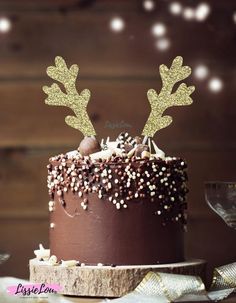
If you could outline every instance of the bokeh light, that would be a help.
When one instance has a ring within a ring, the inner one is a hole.
[[[147,11],[153,11],[155,8],[155,2],[152,0],[144,0],[143,3],[143,8]]]
[[[0,17],[0,33],[6,33],[10,31],[11,29],[11,22],[8,18],[4,17]]]
[[[202,80],[202,79],[206,79],[209,73],[209,71],[207,67],[208,66],[202,65],[198,65],[194,70],[194,76],[199,79]]]
[[[190,8],[191,7],[187,7],[183,9],[183,15],[184,19],[189,20],[193,20],[195,16],[195,12],[194,9]]]
[[[174,15],[180,15],[182,12],[182,5],[178,2],[173,2],[171,3],[170,3],[169,7],[169,11]]]
[[[161,51],[165,51],[169,49],[171,44],[169,39],[167,38],[162,38],[158,40],[157,39],[155,46],[156,44],[156,48]]]
[[[211,90],[211,91],[216,93],[221,91],[223,87],[223,83],[221,79],[214,77],[216,78],[213,78],[210,80],[208,85],[210,90]]]
[[[210,13],[210,6],[206,3],[200,3],[197,7],[195,13],[195,17],[197,21],[203,21],[207,18]]]
[[[236,22],[236,12],[234,12],[233,15],[233,20],[235,24]]]
[[[166,31],[166,26],[162,23],[157,23],[153,25],[151,30],[153,35],[157,37],[161,37],[161,36],[165,35]]]
[[[123,19],[119,17],[114,17],[110,22],[110,26],[111,30],[115,32],[119,32],[123,31],[125,27],[125,23]]]

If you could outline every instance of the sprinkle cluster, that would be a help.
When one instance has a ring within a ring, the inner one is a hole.
[[[63,207],[66,207],[66,194],[70,191],[81,199],[81,208],[86,211],[89,207],[89,193],[96,193],[99,199],[112,203],[117,210],[125,209],[129,207],[129,203],[138,202],[141,200],[147,203],[155,202],[156,208],[155,215],[162,216],[163,225],[169,222],[173,222],[179,221],[185,224],[185,218],[184,211],[186,208],[185,196],[187,191],[186,185],[187,175],[185,170],[186,164],[183,160],[178,158],[156,159],[151,160],[146,158],[142,159],[134,156],[130,158],[126,158],[114,155],[109,159],[93,161],[88,157],[77,156],[69,158],[67,154],[62,154],[50,159],[50,163],[48,166],[48,181],[49,195],[53,201],[56,194]],[[53,203],[49,203],[50,211],[53,211]]]

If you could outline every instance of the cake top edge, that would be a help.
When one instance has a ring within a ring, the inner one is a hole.
[[[52,157],[49,160],[50,163],[73,162],[79,164],[90,163],[94,164],[107,163],[115,165],[116,163],[123,164],[131,162],[154,161],[163,161],[167,162],[172,161],[185,161],[178,157],[167,157],[163,151],[159,149],[153,140],[148,139],[148,142],[146,142],[139,137],[131,137],[127,132],[123,132],[117,137],[115,141],[110,141],[109,136],[106,140],[102,139],[100,144],[95,137],[85,137],[81,142],[77,150],[71,151],[64,154],[60,154]]]

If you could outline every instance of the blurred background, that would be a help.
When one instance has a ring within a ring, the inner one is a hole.
[[[79,91],[87,87],[93,92],[88,107],[88,111],[99,138],[109,136],[115,138],[123,129],[134,135],[140,135],[150,111],[146,93],[149,88],[161,89],[158,67],[162,62],[169,66],[175,56],[180,55],[184,57],[184,63],[192,67],[192,75],[186,83],[196,85],[196,91],[193,95],[194,105],[168,109],[168,114],[173,115],[174,121],[169,127],[158,132],[155,137],[156,142],[168,155],[184,157],[188,163],[189,171],[189,191],[188,200],[189,206],[188,233],[186,233],[185,249],[187,258],[205,258],[208,262],[208,275],[211,276],[212,267],[236,261],[236,232],[228,227],[206,204],[204,196],[204,181],[215,180],[227,180],[236,181],[236,69],[236,2],[231,0],[194,1],[140,0],[121,1],[93,0],[0,0],[0,216],[0,251],[8,251],[12,256],[4,265],[0,266],[0,275],[14,276],[24,278],[28,278],[28,260],[34,257],[33,251],[41,243],[48,248],[48,197],[46,183],[48,157],[77,148],[83,134],[65,125],[64,119],[70,112],[69,108],[45,106],[44,102],[45,96],[41,89],[43,85],[53,83],[46,75],[46,67],[53,64],[55,55],[62,55],[69,65],[77,62],[80,67],[78,86]]]

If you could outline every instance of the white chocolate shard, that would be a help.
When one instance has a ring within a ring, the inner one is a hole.
[[[112,151],[109,149],[105,150],[102,150],[98,152],[91,154],[90,153],[90,158],[93,160],[103,159],[107,159],[111,157],[112,155]]]
[[[115,141],[111,141],[107,143],[108,149],[110,148],[113,149],[117,148],[117,147],[119,143],[120,142]]]
[[[57,257],[54,255],[50,256],[50,257],[48,261],[49,264],[52,265],[56,265],[57,263]]]
[[[156,157],[154,158],[158,158],[165,159],[165,154],[162,150],[158,148],[153,139],[152,142],[155,152],[154,156]]]
[[[69,159],[78,158],[82,157],[81,156],[81,154],[76,150],[68,152],[65,154],[67,155]]]
[[[136,148],[135,146],[134,148],[129,151],[127,155],[128,158],[130,158],[134,155]]]
[[[41,259],[45,260],[48,260],[50,256],[50,249],[45,249],[42,244],[39,244],[39,248],[38,250],[34,250],[34,253],[36,257],[39,261]]]
[[[68,260],[64,261],[62,260],[61,266],[69,267],[76,266],[76,264],[79,263],[75,260]]]

